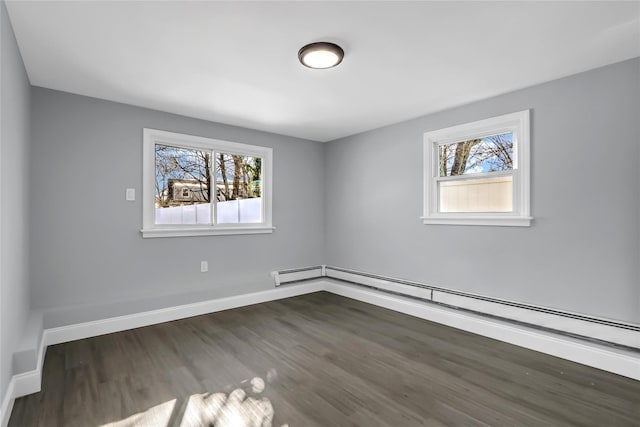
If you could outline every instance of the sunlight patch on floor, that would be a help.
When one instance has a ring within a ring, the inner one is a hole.
[[[223,393],[207,394],[198,394],[190,396],[180,427],[198,427],[211,424],[217,427],[271,427],[274,413],[272,405],[269,399],[265,397],[257,398],[247,396],[245,391],[239,388],[232,391],[228,397]]]
[[[102,427],[156,427],[167,426],[170,420],[175,406],[176,398],[153,407],[143,412],[135,414],[123,420],[118,421],[102,425]]]
[[[266,397],[260,395],[265,389],[265,381],[259,377],[255,377],[249,380],[242,381],[239,386],[228,394],[222,392],[193,394],[189,397],[185,406],[176,407],[176,399],[163,403],[119,421],[104,424],[99,427],[165,427],[169,425],[177,425],[175,419],[179,420],[180,427],[200,427],[204,426],[223,427],[272,427],[274,410],[270,400]],[[272,382],[276,375],[274,369],[267,373],[267,381]],[[184,412],[180,414],[180,407],[184,408]],[[289,427],[285,423],[282,427]],[[178,413],[174,413],[177,409]]]

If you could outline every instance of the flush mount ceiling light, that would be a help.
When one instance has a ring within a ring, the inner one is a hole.
[[[325,69],[334,67],[341,63],[344,56],[344,52],[342,48],[334,43],[326,42],[316,42],[304,46],[299,50],[298,55],[299,60],[304,66],[315,69]]]

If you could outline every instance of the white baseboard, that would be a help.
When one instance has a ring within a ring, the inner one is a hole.
[[[13,376],[2,403],[0,417],[1,422],[0,427],[6,427],[9,419],[14,400],[19,397],[41,391],[42,369],[47,346],[80,339],[152,325],[225,310],[312,293],[324,290],[324,282],[308,282],[289,286],[285,286],[275,289],[199,302],[105,319],[66,326],[47,329],[43,332],[38,351],[37,365],[34,370],[19,374]]]
[[[612,343],[640,349],[640,334],[637,330],[624,328],[573,317],[566,316],[488,301],[468,297],[440,291],[433,291],[432,301],[481,313],[487,313],[499,317],[526,323],[537,326],[564,332]]]
[[[372,289],[346,283],[322,279],[316,279],[270,290],[183,305],[44,330],[40,344],[36,369],[13,376],[0,409],[0,427],[6,427],[15,398],[40,391],[43,364],[46,347],[51,345],[201,315],[321,291],[325,291],[438,323],[562,358],[631,378],[640,381],[640,354],[569,337],[485,317]]]
[[[384,293],[371,289],[362,288],[356,285],[329,282],[325,283],[325,290],[343,296],[456,328],[523,347],[614,373],[640,381],[640,354],[631,351],[619,349],[523,326],[489,318],[474,314]]]
[[[50,345],[65,342],[151,325],[230,309],[266,302],[319,291],[323,288],[322,284],[309,282],[298,285],[286,287],[199,302],[138,313],[72,325],[46,329],[44,334],[46,345]]]
[[[10,416],[13,405],[16,397],[14,392],[15,382],[14,377],[10,381],[0,407],[0,426],[6,427],[9,421]]]
[[[409,282],[399,279],[380,276],[368,273],[327,266],[325,268],[327,277],[349,282],[381,290],[418,298],[499,318],[506,319],[573,335],[633,348],[640,350],[640,329],[639,325],[559,310],[527,304],[445,289],[431,285]]]

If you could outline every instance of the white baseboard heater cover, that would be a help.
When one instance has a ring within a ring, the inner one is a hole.
[[[271,275],[274,279],[276,287],[284,284],[298,282],[317,278],[325,276],[325,266],[311,266],[309,267],[305,267],[272,272]]]
[[[315,266],[281,271],[272,273],[277,286],[284,284],[324,277],[335,279],[378,290],[420,300],[424,302],[438,304],[504,320],[511,321],[537,328],[611,345],[624,347],[634,350],[640,350],[640,325],[594,317],[526,304],[446,289],[430,285],[331,266]]]

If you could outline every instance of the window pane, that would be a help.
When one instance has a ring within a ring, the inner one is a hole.
[[[509,170],[513,169],[513,137],[512,133],[506,133],[491,136],[448,144],[439,146],[439,176],[451,176]]]
[[[503,176],[492,178],[481,178],[439,182],[439,212],[457,213],[468,212],[510,212],[513,210],[512,193],[512,176]]]
[[[216,223],[221,224],[254,223],[263,223],[262,214],[262,158],[226,153],[216,153],[216,189],[217,211]]]
[[[211,224],[210,184],[211,152],[202,151],[155,144],[155,182],[156,186],[155,199],[155,224]]]

